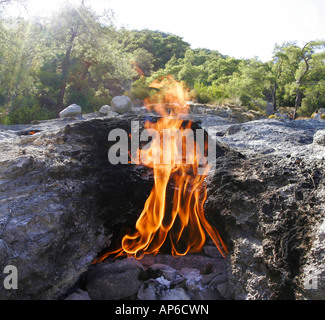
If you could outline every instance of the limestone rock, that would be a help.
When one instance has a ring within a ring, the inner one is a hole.
[[[205,300],[203,301],[210,300],[222,300],[224,299],[219,292],[215,289],[207,288],[209,289],[205,289],[207,290],[197,292],[197,293],[190,298],[193,300]]]
[[[205,212],[208,218],[214,222],[224,241],[229,245],[228,268],[228,286],[212,282],[209,286],[217,288],[225,295],[237,300],[304,299],[314,296],[323,297],[323,284],[318,282],[318,290],[310,290],[304,289],[305,279],[309,269],[305,266],[310,265],[312,270],[323,270],[321,266],[325,265],[324,257],[320,253],[323,249],[320,241],[314,235],[322,235],[322,221],[324,221],[325,196],[325,188],[324,161],[321,156],[322,152],[316,149],[314,154],[305,153],[304,158],[298,158],[293,156],[283,157],[276,152],[272,154],[260,154],[256,152],[254,156],[243,159],[232,159],[226,163],[217,161],[215,176],[208,182],[208,197],[205,207]],[[295,147],[286,148],[286,152],[290,154]],[[301,151],[306,147],[300,145]]]
[[[137,298],[140,300],[159,300],[159,289],[158,284],[155,280],[151,279],[146,281],[145,281],[139,289],[137,293]]]
[[[88,292],[84,291],[80,289],[79,289],[74,293],[73,293],[66,298],[64,299],[67,300],[79,301],[82,300],[91,300],[90,296],[89,296]]]
[[[59,115],[61,119],[62,118],[73,117],[81,114],[82,110],[82,109],[79,105],[75,104],[73,104],[69,106],[68,107],[61,111]]]
[[[317,148],[319,148],[315,141],[321,142],[324,136],[322,133],[325,128],[325,122],[321,122],[309,119],[307,120],[297,120],[293,121],[287,120],[280,120],[263,119],[239,124],[233,124],[225,126],[224,135],[218,137],[218,140],[246,154],[276,154],[280,156],[286,156],[289,154],[297,156],[320,157],[320,153]],[[210,135],[214,135],[212,128],[208,130]],[[214,127],[215,130],[220,130],[220,127]],[[202,126],[206,129],[203,122]],[[321,132],[316,134],[317,130]]]
[[[324,169],[324,146],[313,143],[314,134],[325,129],[325,122],[312,120],[280,121],[267,119],[238,124],[230,129],[234,123],[216,116],[194,115],[217,142],[216,170],[207,177],[208,196],[204,208],[207,219],[218,230],[230,253],[226,260],[212,250],[211,241],[203,251],[204,255],[192,254],[176,259],[169,255],[145,256],[141,261],[145,271],[139,265],[121,269],[125,275],[121,289],[132,282],[132,292],[118,294],[113,297],[122,299],[137,295],[142,298],[163,299],[168,292],[175,297],[205,298],[214,297],[224,299],[324,299],[325,180]],[[108,131],[118,128],[130,133],[130,122],[137,119],[143,129],[144,117],[125,115],[113,119],[107,118],[96,119],[83,115],[88,120],[58,119],[31,125],[0,126],[0,271],[10,264],[17,267],[19,274],[19,290],[5,290],[0,284],[0,299],[58,299],[65,296],[83,275],[94,272],[88,285],[80,288],[88,291],[90,297],[105,298],[106,287],[95,277],[109,277],[108,267],[97,265],[91,266],[93,259],[106,248],[114,237],[118,240],[127,228],[134,225],[153,186],[152,170],[139,166],[111,166],[107,160],[107,151],[115,143],[107,141]],[[199,272],[209,263],[213,264],[207,275]],[[158,271],[152,280],[150,271]],[[39,132],[33,136],[28,134],[31,130]],[[106,285],[110,286],[113,281],[105,279]],[[103,275],[94,274],[102,268]],[[149,278],[141,278],[146,272]],[[103,265],[115,264],[105,261]]]
[[[136,295],[142,283],[140,279],[140,275],[143,270],[142,264],[138,261],[132,258],[120,260],[111,263],[105,263],[97,264],[87,272],[87,278],[86,289],[90,296],[94,300],[116,300]]]
[[[180,288],[175,288],[177,289],[172,289],[169,291],[168,291],[163,295],[161,300],[177,300],[175,301],[182,300],[191,300],[191,299],[184,289]]]
[[[320,130],[316,132],[313,139],[313,143],[319,145],[325,146],[325,130]]]
[[[99,111],[99,114],[106,115],[111,111],[111,107],[108,105],[103,105]]]
[[[124,128],[130,131],[128,120],[105,119],[94,119],[87,121],[80,120],[68,125],[61,120],[47,122],[37,127],[41,132],[33,136],[6,135],[0,142],[0,271],[7,265],[15,265],[19,273],[19,291],[6,290],[0,285],[0,299],[58,299],[66,293],[89,267],[100,251],[108,245],[114,228],[119,233],[117,226],[128,223],[134,224],[151,189],[150,170],[139,166],[111,166],[107,159],[107,152],[110,146],[107,137],[110,130],[116,128]],[[34,139],[21,145],[20,141],[27,137]],[[33,145],[36,138],[43,141],[43,145]]]
[[[176,278],[177,272],[175,269],[167,265],[163,264],[155,264],[151,266],[150,266],[148,271],[150,272],[148,273],[155,275],[155,277],[163,276],[165,278],[170,281],[174,280]]]
[[[131,110],[133,106],[131,100],[128,96],[117,96],[112,99],[111,104],[112,111],[119,113],[117,114],[122,114],[127,112]]]

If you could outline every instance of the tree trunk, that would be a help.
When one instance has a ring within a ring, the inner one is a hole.
[[[277,104],[276,97],[277,85],[275,82],[274,86],[271,91],[272,91],[272,101],[274,112],[277,110]]]
[[[301,51],[303,60],[304,60],[305,66],[306,67],[304,72],[296,82],[296,83],[298,86],[297,90],[296,91],[295,108],[293,116],[293,119],[296,119],[297,115],[297,110],[301,105],[303,96],[303,92],[301,91],[300,87],[304,82],[304,80],[310,69],[309,63],[309,59],[311,59],[305,55],[304,50],[309,44],[311,42],[309,42],[305,44]]]
[[[58,98],[58,102],[56,108],[56,115],[59,116],[59,113],[62,111],[63,107],[63,102],[67,84],[67,78],[69,69],[71,50],[72,52],[73,43],[77,35],[77,31],[74,31],[71,36],[71,38],[68,45],[64,59],[62,67],[62,82],[59,93]]]
[[[295,107],[293,118],[296,119],[297,115],[297,111],[298,107],[302,106],[301,105],[302,100],[303,96],[303,94],[299,87],[296,92]]]

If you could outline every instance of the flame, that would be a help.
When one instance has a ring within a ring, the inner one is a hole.
[[[183,84],[176,81],[170,76],[157,80],[151,84],[151,88],[159,89],[158,93],[145,100],[145,105],[148,110],[154,110],[162,116],[155,124],[149,121],[145,123],[145,129],[153,129],[159,132],[159,137],[154,137],[147,149],[138,150],[138,155],[141,159],[141,163],[152,168],[154,173],[154,185],[142,212],[135,225],[136,231],[132,234],[126,234],[122,240],[121,248],[114,252],[107,253],[95,261],[100,263],[109,255],[114,254],[132,256],[139,260],[146,254],[157,254],[166,240],[170,243],[172,256],[185,255],[190,252],[200,252],[206,240],[206,231],[224,257],[228,254],[227,249],[217,230],[209,224],[205,217],[203,206],[207,198],[206,183],[205,179],[209,169],[208,165],[204,169],[204,174],[198,174],[200,158],[205,155],[200,154],[195,142],[185,144],[184,140],[188,141],[187,130],[191,128],[191,122],[185,125],[179,114],[189,112],[186,103],[189,99],[188,91]],[[166,140],[161,139],[163,134],[167,134],[169,143],[165,143]],[[172,184],[173,194],[168,191]],[[174,132],[181,132],[181,135],[175,135]],[[183,139],[180,143],[180,137],[187,137]],[[186,148],[186,157],[183,153]]]
[[[142,77],[140,76],[144,76],[144,73],[138,65],[136,61],[131,61],[131,63],[134,67],[134,71],[138,74],[138,76]]]

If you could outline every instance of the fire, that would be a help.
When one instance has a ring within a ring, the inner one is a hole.
[[[206,183],[205,179],[210,167],[205,166],[203,175],[198,173],[200,162],[204,156],[191,135],[191,121],[187,124],[180,118],[180,114],[189,112],[186,102],[189,98],[188,93],[184,85],[176,81],[171,76],[154,82],[150,86],[159,90],[155,95],[145,100],[146,109],[154,110],[162,116],[154,123],[149,121],[145,122],[145,128],[159,133],[159,137],[153,137],[149,147],[144,150],[138,150],[138,154],[142,164],[152,168],[154,175],[154,185],[142,212],[135,225],[136,231],[132,234],[126,234],[122,240],[121,248],[113,253],[118,256],[124,254],[140,259],[146,254],[157,254],[165,242],[169,243],[173,256],[185,255],[190,252],[200,252],[206,240],[206,232],[210,236],[224,258],[228,252],[217,230],[209,224],[205,217],[203,206],[207,198]],[[96,262],[103,261],[111,252],[99,258]],[[173,194],[167,191],[173,189]]]

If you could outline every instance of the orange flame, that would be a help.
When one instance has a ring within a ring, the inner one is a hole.
[[[162,116],[156,123],[146,122],[145,129],[153,129],[159,133],[160,137],[153,138],[148,148],[144,150],[138,150],[138,154],[141,159],[142,164],[153,168],[154,176],[154,185],[151,193],[145,203],[144,208],[136,223],[136,233],[124,235],[121,245],[121,249],[106,254],[95,261],[101,263],[108,255],[115,254],[119,256],[124,254],[140,259],[146,254],[157,254],[167,239],[170,243],[172,256],[185,255],[190,252],[197,252],[201,250],[206,240],[205,230],[218,248],[221,254],[225,257],[228,252],[217,230],[209,224],[205,217],[203,206],[207,198],[206,184],[205,180],[209,167],[204,168],[204,174],[199,176],[198,171],[200,159],[203,155],[199,153],[195,143],[185,143],[188,139],[186,130],[191,128],[191,122],[184,128],[184,122],[179,118],[179,114],[188,112],[188,92],[184,86],[169,76],[152,83],[151,87],[160,90],[153,96],[146,99],[145,105],[149,110],[153,109]],[[162,143],[162,136],[167,134],[169,143]],[[168,194],[168,187],[174,185],[173,195]],[[183,134],[178,136],[173,133],[180,132]],[[184,149],[186,149],[186,159],[184,159]]]
[[[131,61],[131,63],[134,67],[135,72],[139,75],[137,76],[144,76],[144,73],[141,69],[136,62],[137,61]]]

